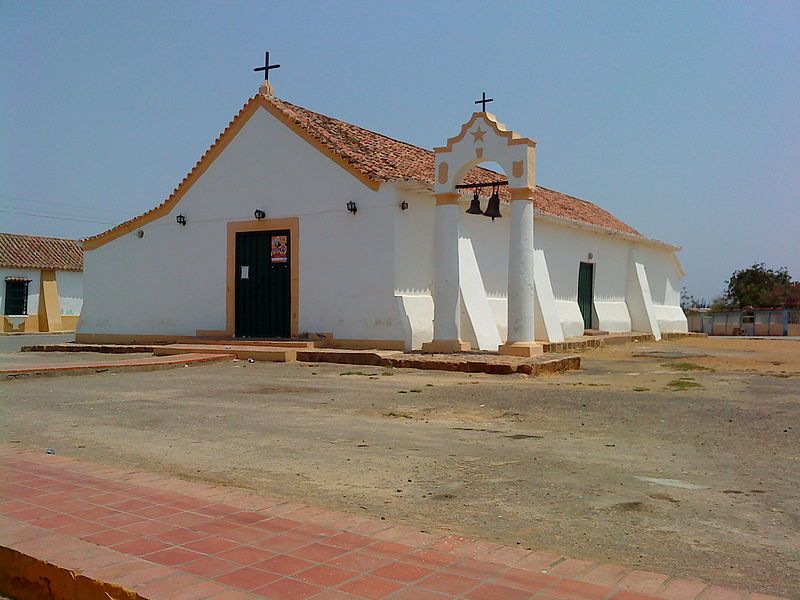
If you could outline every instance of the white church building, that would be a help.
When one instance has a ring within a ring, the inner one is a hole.
[[[536,143],[506,128],[489,112],[476,112],[442,147],[429,151],[308,110],[275,97],[266,80],[171,195],[154,209],[84,241],[84,303],[78,330],[78,342],[140,342],[190,338],[288,338],[310,333],[327,333],[341,346],[453,352],[470,348],[526,356],[539,352],[543,341],[558,342],[595,330],[652,333],[658,340],[663,332],[687,332],[687,321],[679,305],[682,270],[675,246],[648,238],[593,203],[536,186]],[[489,162],[499,164],[502,174],[477,166]]]

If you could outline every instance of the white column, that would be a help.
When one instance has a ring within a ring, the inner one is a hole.
[[[533,201],[529,198],[511,200],[511,217],[509,247],[508,290],[508,335],[506,344],[500,347],[500,353],[521,356],[531,356],[541,352],[541,345],[535,343],[534,316],[535,297],[534,276],[534,246]]]
[[[432,342],[423,344],[423,352],[453,352],[469,349],[469,344],[460,340],[460,272],[458,243],[459,235],[458,223],[459,217],[458,194],[454,193],[436,194],[437,199],[435,233],[435,280],[433,293],[434,303],[434,338]]]

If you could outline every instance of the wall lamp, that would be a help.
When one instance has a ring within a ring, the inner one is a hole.
[[[404,200],[400,203],[400,207],[403,212],[409,208],[408,202],[405,200]]]
[[[347,210],[353,214],[354,216],[357,212],[357,207],[356,203],[352,200],[347,203]]]
[[[256,209],[254,212],[254,216],[256,220],[263,220],[266,216],[266,212],[260,209]]]
[[[176,223],[182,226],[186,226],[187,222],[187,221],[186,217],[182,214],[178,214],[176,217]]]

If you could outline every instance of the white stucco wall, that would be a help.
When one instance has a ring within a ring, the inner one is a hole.
[[[61,315],[67,315],[71,316],[80,315],[83,301],[83,276],[82,272],[74,271],[56,271],[56,278],[59,296],[60,311]]]
[[[657,322],[662,333],[673,332],[688,332],[688,325],[685,315],[680,307],[680,281],[683,275],[682,270],[675,256],[662,254],[652,247],[641,246],[637,249],[639,257],[645,265]]]
[[[5,314],[5,281],[6,277],[18,277],[30,279],[28,290],[28,296],[27,315],[34,315],[38,313],[40,285],[40,274],[39,270],[32,269],[0,268],[0,308]]]
[[[582,261],[594,264],[594,308],[593,327],[611,332],[630,331],[630,320],[625,302],[627,263],[629,245],[624,241],[574,228],[555,224],[542,220],[535,220],[535,239],[537,248],[542,248],[546,257],[555,299],[565,338],[583,335],[584,324],[577,302],[579,265]]]
[[[631,331],[631,320],[627,302],[629,254],[634,247],[640,251],[640,260],[645,264],[653,295],[654,311],[662,331],[685,331],[686,323],[679,305],[680,272],[672,251],[666,248],[635,242],[586,229],[559,224],[544,218],[535,218],[534,244],[536,249],[542,252],[548,269],[557,316],[564,338],[583,335],[584,326],[577,300],[579,262],[592,262],[595,266],[594,299],[594,327],[611,332]],[[433,252],[434,198],[423,194],[408,195],[410,207],[407,216],[414,216],[395,226],[395,276],[397,293],[416,295],[432,298],[434,260],[425,260],[426,255]],[[493,221],[484,217],[464,214],[467,204],[463,203],[458,235],[470,239],[483,281],[488,301],[501,339],[506,337],[509,215],[508,206],[501,207],[503,218]],[[430,313],[417,312],[408,317],[415,322],[418,339],[432,337],[432,308]],[[537,302],[536,311],[536,339],[548,341],[543,313]],[[462,318],[462,339],[475,338],[467,318]],[[410,304],[406,310],[415,310]]]
[[[79,333],[195,335],[196,331],[226,329],[227,222],[252,220],[255,208],[265,210],[268,218],[299,217],[299,285],[299,332],[330,332],[341,339],[404,340],[408,348],[418,348],[433,336],[433,316],[435,200],[429,191],[409,191],[406,184],[385,184],[375,193],[264,110],[259,108],[228,146],[167,215],[142,227],[142,239],[132,232],[85,254],[83,308],[78,304],[78,278],[58,276],[63,309],[82,311]],[[543,254],[549,271],[554,307],[564,338],[583,334],[583,322],[577,303],[578,264],[584,260],[595,263],[595,327],[611,331],[628,331],[632,327],[626,299],[628,257],[632,242],[582,228],[571,227],[536,218],[534,244]],[[462,213],[459,222],[460,236],[470,240],[489,308],[473,314],[491,314],[501,340],[506,338],[509,214],[507,205],[498,221]],[[685,318],[679,308],[680,270],[670,250],[639,243],[653,295],[654,312],[663,331],[685,331]],[[39,290],[38,273],[33,274],[31,308],[34,312]],[[357,203],[358,213],[352,216],[344,206],[351,200]],[[464,334],[474,336],[475,327],[467,320]],[[175,215],[186,215],[186,227],[176,224]],[[537,339],[547,339],[544,326],[536,332]],[[542,324],[542,310],[537,306],[536,322]],[[410,204],[405,212],[398,207],[403,199]]]
[[[375,193],[263,110],[259,108],[244,127],[173,209],[170,214],[142,227],[145,236],[140,239],[133,232],[85,254],[85,299],[79,333],[126,333],[194,335],[197,329],[220,330],[226,327],[227,222],[252,220],[255,208],[265,210],[268,218],[299,217],[299,332],[332,332],[336,337],[355,339],[403,339],[407,328],[394,294],[393,259],[394,218],[400,211],[395,190],[386,185]],[[346,211],[346,202],[355,201],[359,209],[355,216]],[[176,214],[184,214],[189,222],[184,228],[175,222]]]

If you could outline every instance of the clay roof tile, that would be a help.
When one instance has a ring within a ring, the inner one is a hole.
[[[83,271],[83,251],[79,240],[35,236],[4,233],[0,233],[0,267]]]

